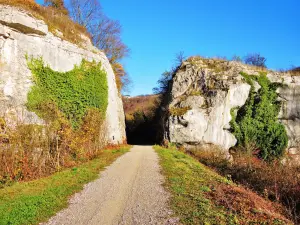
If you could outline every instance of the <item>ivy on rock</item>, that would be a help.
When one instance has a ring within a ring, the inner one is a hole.
[[[73,128],[77,128],[81,126],[84,117],[87,113],[89,109],[95,109],[105,116],[108,103],[108,87],[106,73],[101,67],[101,63],[91,62],[84,60],[82,60],[81,64],[74,67],[71,71],[65,72],[60,72],[52,70],[49,66],[45,64],[42,58],[33,59],[35,58],[28,59],[28,68],[32,71],[34,84],[28,94],[28,101],[27,106],[29,110],[34,112],[43,119],[47,116],[44,105],[49,104],[55,104],[57,107],[70,122]]]
[[[278,95],[276,91],[280,84],[270,82],[265,73],[262,73],[258,76],[241,73],[241,74],[249,85],[251,85],[249,96],[244,106],[238,109],[237,113],[235,113],[236,109],[231,110],[232,118],[233,118],[230,123],[232,131],[237,139],[237,146],[244,147],[249,150],[249,146],[254,146],[253,150],[257,150],[259,157],[265,160],[270,161],[283,156],[288,143],[288,137],[284,126],[278,122],[278,116],[280,109],[281,103],[278,99]],[[254,80],[260,85],[260,89],[256,93],[254,86]]]

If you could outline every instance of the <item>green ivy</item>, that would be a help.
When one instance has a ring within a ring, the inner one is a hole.
[[[270,161],[271,160],[282,157],[287,146],[288,142],[287,134],[284,126],[278,122],[278,115],[280,110],[281,102],[277,100],[278,98],[276,91],[280,84],[270,82],[265,73],[262,73],[258,76],[241,73],[245,80],[251,87],[248,99],[243,107],[242,107],[235,113],[237,109],[232,109],[231,114],[232,115],[231,128],[238,142],[236,145],[246,147],[253,145],[256,146],[256,150],[259,150],[259,155],[262,159]],[[255,80],[261,87],[258,92],[255,92],[254,83]]]
[[[99,110],[104,117],[108,103],[108,85],[105,71],[101,69],[101,63],[89,62],[83,60],[79,66],[75,66],[72,71],[64,72],[59,72],[52,70],[49,66],[44,64],[42,58],[36,59],[32,58],[28,60],[28,68],[32,71],[33,77],[34,85],[28,95],[28,101],[27,106],[30,111],[34,111],[42,118],[44,118],[46,114],[44,105],[49,103],[57,105],[58,108],[71,123],[73,128],[77,128],[81,125],[83,117],[86,115],[88,109],[95,108]]]

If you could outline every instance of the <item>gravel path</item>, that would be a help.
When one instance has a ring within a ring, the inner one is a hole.
[[[152,147],[148,146],[134,146],[132,150],[119,158],[102,173],[100,178],[86,185],[83,191],[75,195],[71,198],[69,207],[50,219],[47,225],[109,225],[120,224],[124,225],[143,224],[176,224],[175,220],[167,219],[171,212],[168,208],[167,203],[169,195],[162,186],[164,179],[160,172],[158,157]]]

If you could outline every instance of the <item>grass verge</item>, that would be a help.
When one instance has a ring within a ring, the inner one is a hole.
[[[183,224],[292,224],[282,214],[282,207],[260,197],[256,194],[246,189],[236,185],[232,182],[214,172],[193,158],[180,151],[155,146],[155,149],[159,155],[163,173],[166,178],[165,186],[171,194],[170,202],[171,208],[176,216],[178,216]]]
[[[67,206],[69,197],[79,191],[83,189],[84,184],[96,179],[99,175],[99,171],[100,171],[110,164],[117,158],[128,151],[129,147],[125,146],[114,150],[106,150],[101,153],[99,157],[95,159],[71,169],[67,169],[61,172],[56,173],[48,177],[29,182],[17,183],[11,186],[0,189],[0,225],[35,224],[45,221]]]

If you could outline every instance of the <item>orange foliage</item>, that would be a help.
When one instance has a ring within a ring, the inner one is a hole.
[[[239,224],[248,224],[249,221],[254,221],[258,224],[273,224],[273,222],[279,219],[285,222],[285,224],[292,224],[283,215],[285,211],[283,207],[279,204],[273,203],[259,196],[255,193],[242,187],[222,184],[214,187],[215,190],[207,193],[208,196],[216,202],[218,206],[222,206],[229,211],[239,215],[243,215],[245,217],[239,220]]]
[[[128,97],[123,97],[123,102],[125,114],[128,116],[132,115],[136,112],[143,112],[145,115],[154,114],[157,104],[159,100],[159,95],[146,95],[144,96],[140,96],[132,97],[126,98]]]
[[[123,65],[117,62],[115,62],[111,64],[116,78],[116,84],[119,91],[121,91],[123,87],[124,83],[123,85],[122,79],[125,75],[126,77],[126,73],[124,68]]]
[[[27,125],[21,124],[14,128],[7,127],[3,119],[0,120],[0,137],[5,136],[7,141],[0,143],[0,186],[14,181],[30,180],[51,174],[63,168],[76,166],[78,164],[94,158],[100,155],[104,146],[105,129],[101,115],[97,110],[90,109],[84,118],[83,124],[80,129],[74,130],[69,122],[53,104],[49,104],[44,107],[48,108],[49,115],[46,119],[46,125]],[[114,148],[114,146],[109,146],[109,148]]]
[[[231,162],[225,159],[225,154],[218,147],[211,146],[211,148],[188,151],[201,162],[213,168],[223,175],[229,177],[233,180],[250,188],[259,193],[264,197],[271,200],[282,203],[285,207],[287,216],[297,223],[300,223],[300,167],[286,164],[284,165],[280,162],[267,163],[256,158],[251,155],[244,154],[238,151],[233,155],[235,159]]]

